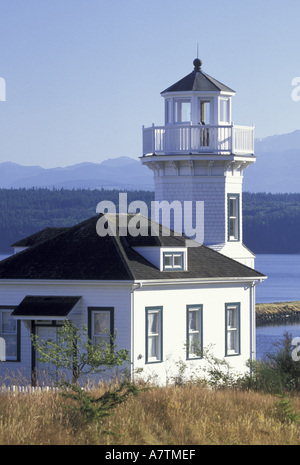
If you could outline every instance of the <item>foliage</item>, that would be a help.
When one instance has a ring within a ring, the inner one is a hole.
[[[117,207],[119,199],[119,190],[96,189],[92,190],[84,189],[69,190],[65,189],[0,189],[0,238],[1,248],[0,253],[11,253],[10,245],[15,242],[47,227],[65,227],[72,226],[95,215],[97,204],[103,200],[111,200]],[[243,241],[255,253],[300,253],[299,233],[300,229],[300,194],[286,194],[252,193],[244,192],[243,197]],[[128,191],[128,204],[134,200],[144,201],[149,207],[155,193],[147,191]]]
[[[283,395],[280,395],[280,400],[275,403],[275,405],[279,419],[283,422],[287,421],[292,422],[297,424],[299,420],[299,414],[295,412],[294,407],[290,399]]]
[[[243,242],[255,253],[294,253],[292,254],[300,253],[300,243],[299,239],[300,223],[300,194],[283,194],[251,193],[245,192],[243,195]]]
[[[292,337],[289,333],[285,332],[283,339],[276,344],[275,345],[277,350],[267,353],[263,360],[253,362],[251,365],[252,372],[249,380],[249,386],[253,389],[265,392],[280,394],[288,392],[300,392],[300,361],[293,360],[292,355],[293,348],[292,341]]]
[[[109,343],[102,339],[99,344],[93,345],[89,338],[86,326],[81,329],[77,327],[71,322],[66,320],[62,326],[57,329],[57,341],[41,341],[37,335],[32,335],[32,340],[34,348],[39,354],[38,361],[42,363],[50,363],[55,367],[55,371],[60,375],[62,384],[66,381],[65,376],[68,372],[72,374],[72,384],[76,385],[82,377],[86,377],[90,374],[99,374],[115,367],[119,367],[129,360],[129,352],[125,349],[121,349],[117,351],[115,341],[116,335],[112,335]]]
[[[275,345],[277,349],[276,351],[267,354],[265,363],[269,365],[272,371],[279,373],[285,391],[300,391],[300,361],[293,360],[292,355],[293,350],[292,339],[293,339],[292,335],[285,331],[283,339],[276,344]]]
[[[214,389],[233,388],[240,384],[240,375],[232,371],[228,362],[225,358],[221,359],[217,357],[213,354],[213,345],[209,345],[208,347],[202,349],[200,347],[194,351],[196,356],[202,359],[202,363],[194,365],[193,369],[189,364],[189,370],[186,362],[180,360],[175,363],[178,370],[178,373],[172,376],[171,380],[177,385],[184,385],[188,383],[206,386]]]
[[[87,389],[79,385],[80,379],[91,374],[103,374],[106,370],[121,366],[129,360],[128,350],[123,349],[116,351],[115,334],[111,338],[111,342],[101,341],[94,346],[88,336],[86,327],[78,328],[71,322],[67,320],[57,331],[57,341],[42,341],[37,335],[32,335],[33,346],[39,354],[38,360],[42,363],[51,363],[55,368],[55,373],[59,373],[59,384],[63,389],[62,396],[72,401],[71,404],[66,404],[69,416],[75,428],[84,423],[97,422],[101,427],[104,417],[109,416],[112,409],[127,400],[130,395],[137,395],[140,391],[137,387],[126,379],[112,389],[108,389],[99,397],[94,397]],[[72,380],[70,383],[66,378],[67,371],[72,373]]]
[[[38,394],[0,394],[0,445],[99,445],[115,447],[119,445],[134,446],[142,445],[171,446],[222,445],[246,444],[251,445],[300,445],[300,424],[288,419],[285,412],[274,404],[279,400],[276,396],[248,390],[229,389],[213,390],[201,385],[191,383],[181,386],[170,386],[151,389],[136,396],[129,396],[126,401],[116,405],[113,415],[102,417],[101,430],[112,431],[117,434],[111,435],[100,434],[98,421],[85,421],[85,416],[65,408],[66,403],[74,401],[62,397],[58,392],[45,391]],[[289,399],[294,412],[300,412],[300,396],[289,395]],[[108,389],[101,383],[90,392],[95,398],[100,397]]]
[[[102,426],[104,418],[110,416],[112,413],[112,409],[116,408],[119,404],[124,403],[131,395],[136,396],[140,394],[141,390],[135,385],[127,380],[124,380],[119,386],[109,389],[99,397],[95,397],[91,392],[78,386],[73,384],[67,385],[68,389],[62,393],[63,397],[70,399],[74,402],[67,406],[73,423],[76,428],[80,425],[95,422]],[[102,431],[111,434],[111,431]]]
[[[11,253],[10,245],[15,242],[39,231],[47,227],[70,227],[96,215],[96,207],[99,202],[105,200],[111,200],[117,207],[119,200],[119,190],[93,189],[95,190],[81,189],[72,190],[62,189],[55,189],[51,190],[44,188],[35,188],[27,189],[24,188],[20,189],[0,189],[0,238],[1,248],[0,252],[5,253]],[[129,191],[127,194],[128,204],[137,199],[144,201],[148,206],[154,198],[153,192],[139,191]]]
[[[214,389],[226,388],[235,389],[245,389],[280,395],[293,392],[300,392],[300,360],[294,360],[292,355],[294,348],[292,341],[292,335],[286,332],[282,340],[274,344],[276,350],[267,353],[263,360],[254,360],[247,363],[249,370],[245,374],[238,373],[230,368],[230,364],[226,358],[220,359],[214,356],[211,345],[201,350],[196,354],[203,359],[200,364],[196,364],[192,369],[187,370],[187,364],[180,359],[176,364],[178,372],[170,379],[177,385],[183,385],[189,383],[208,386]]]
[[[229,444],[295,444],[300,445],[299,427],[300,397],[294,390],[297,386],[299,362],[290,361],[291,337],[286,333],[284,340],[279,344],[278,351],[261,362],[253,363],[251,377],[232,379],[226,363],[211,356],[209,350],[201,352],[206,366],[206,378],[209,382],[204,382],[198,371],[192,379],[184,380],[186,367],[183,362],[179,363],[179,384],[175,379],[173,385],[148,389],[142,389],[126,380],[118,384],[96,386],[89,390],[83,389],[77,385],[64,384],[68,388],[63,393],[63,402],[61,394],[53,392],[30,395],[0,394],[0,444],[109,444],[113,445],[166,444],[172,445]],[[113,432],[113,439],[98,432]]]

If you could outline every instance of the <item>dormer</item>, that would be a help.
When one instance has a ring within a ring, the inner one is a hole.
[[[205,73],[201,70],[202,62],[198,58],[193,61],[194,67],[193,72],[160,93],[165,98],[165,125],[175,124],[208,125],[227,125],[231,124],[231,98],[236,92]]]
[[[187,247],[172,247],[150,246],[139,246],[132,248],[151,263],[158,269],[163,272],[169,272],[188,271],[188,260]]]

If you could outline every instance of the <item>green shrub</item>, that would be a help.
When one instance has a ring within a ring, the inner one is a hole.
[[[276,344],[276,350],[272,352],[267,353],[263,360],[251,363],[251,375],[248,380],[248,386],[253,389],[271,393],[280,394],[288,392],[300,392],[300,361],[293,360],[292,355],[293,348],[291,335],[285,332],[282,340]]]

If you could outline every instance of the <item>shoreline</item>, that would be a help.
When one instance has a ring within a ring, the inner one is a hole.
[[[256,325],[260,326],[271,323],[283,323],[299,321],[300,323],[300,301],[292,301],[290,302],[278,302],[272,303],[256,304]]]

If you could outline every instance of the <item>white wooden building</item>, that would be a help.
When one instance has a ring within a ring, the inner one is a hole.
[[[172,233],[168,235],[122,235],[117,227],[115,235],[100,236],[96,231],[99,215],[70,228],[45,230],[14,245],[17,253],[0,263],[0,340],[4,341],[5,351],[0,367],[0,374],[21,372],[30,381],[33,373],[37,379],[41,370],[31,343],[31,333],[37,334],[44,338],[54,339],[58,327],[67,317],[79,326],[87,325],[92,342],[104,335],[104,330],[117,333],[117,347],[129,350],[131,373],[163,384],[178,374],[178,362],[185,362],[188,373],[200,368],[205,363],[198,349],[212,348],[214,356],[228,361],[233,370],[245,372],[247,360],[255,358],[255,286],[266,277],[254,269],[254,255],[242,244],[242,178],[244,168],[255,160],[253,153],[253,129],[236,127],[230,123],[232,90],[201,72],[199,61],[195,61],[195,70],[180,83],[166,90],[163,95],[166,99],[166,125],[161,128],[144,129],[144,156],[140,159],[155,172],[155,198],[171,201],[175,199],[203,200],[205,204],[205,245],[188,248],[185,236]],[[107,221],[118,220],[107,215]],[[149,230],[154,222],[149,221]]]

